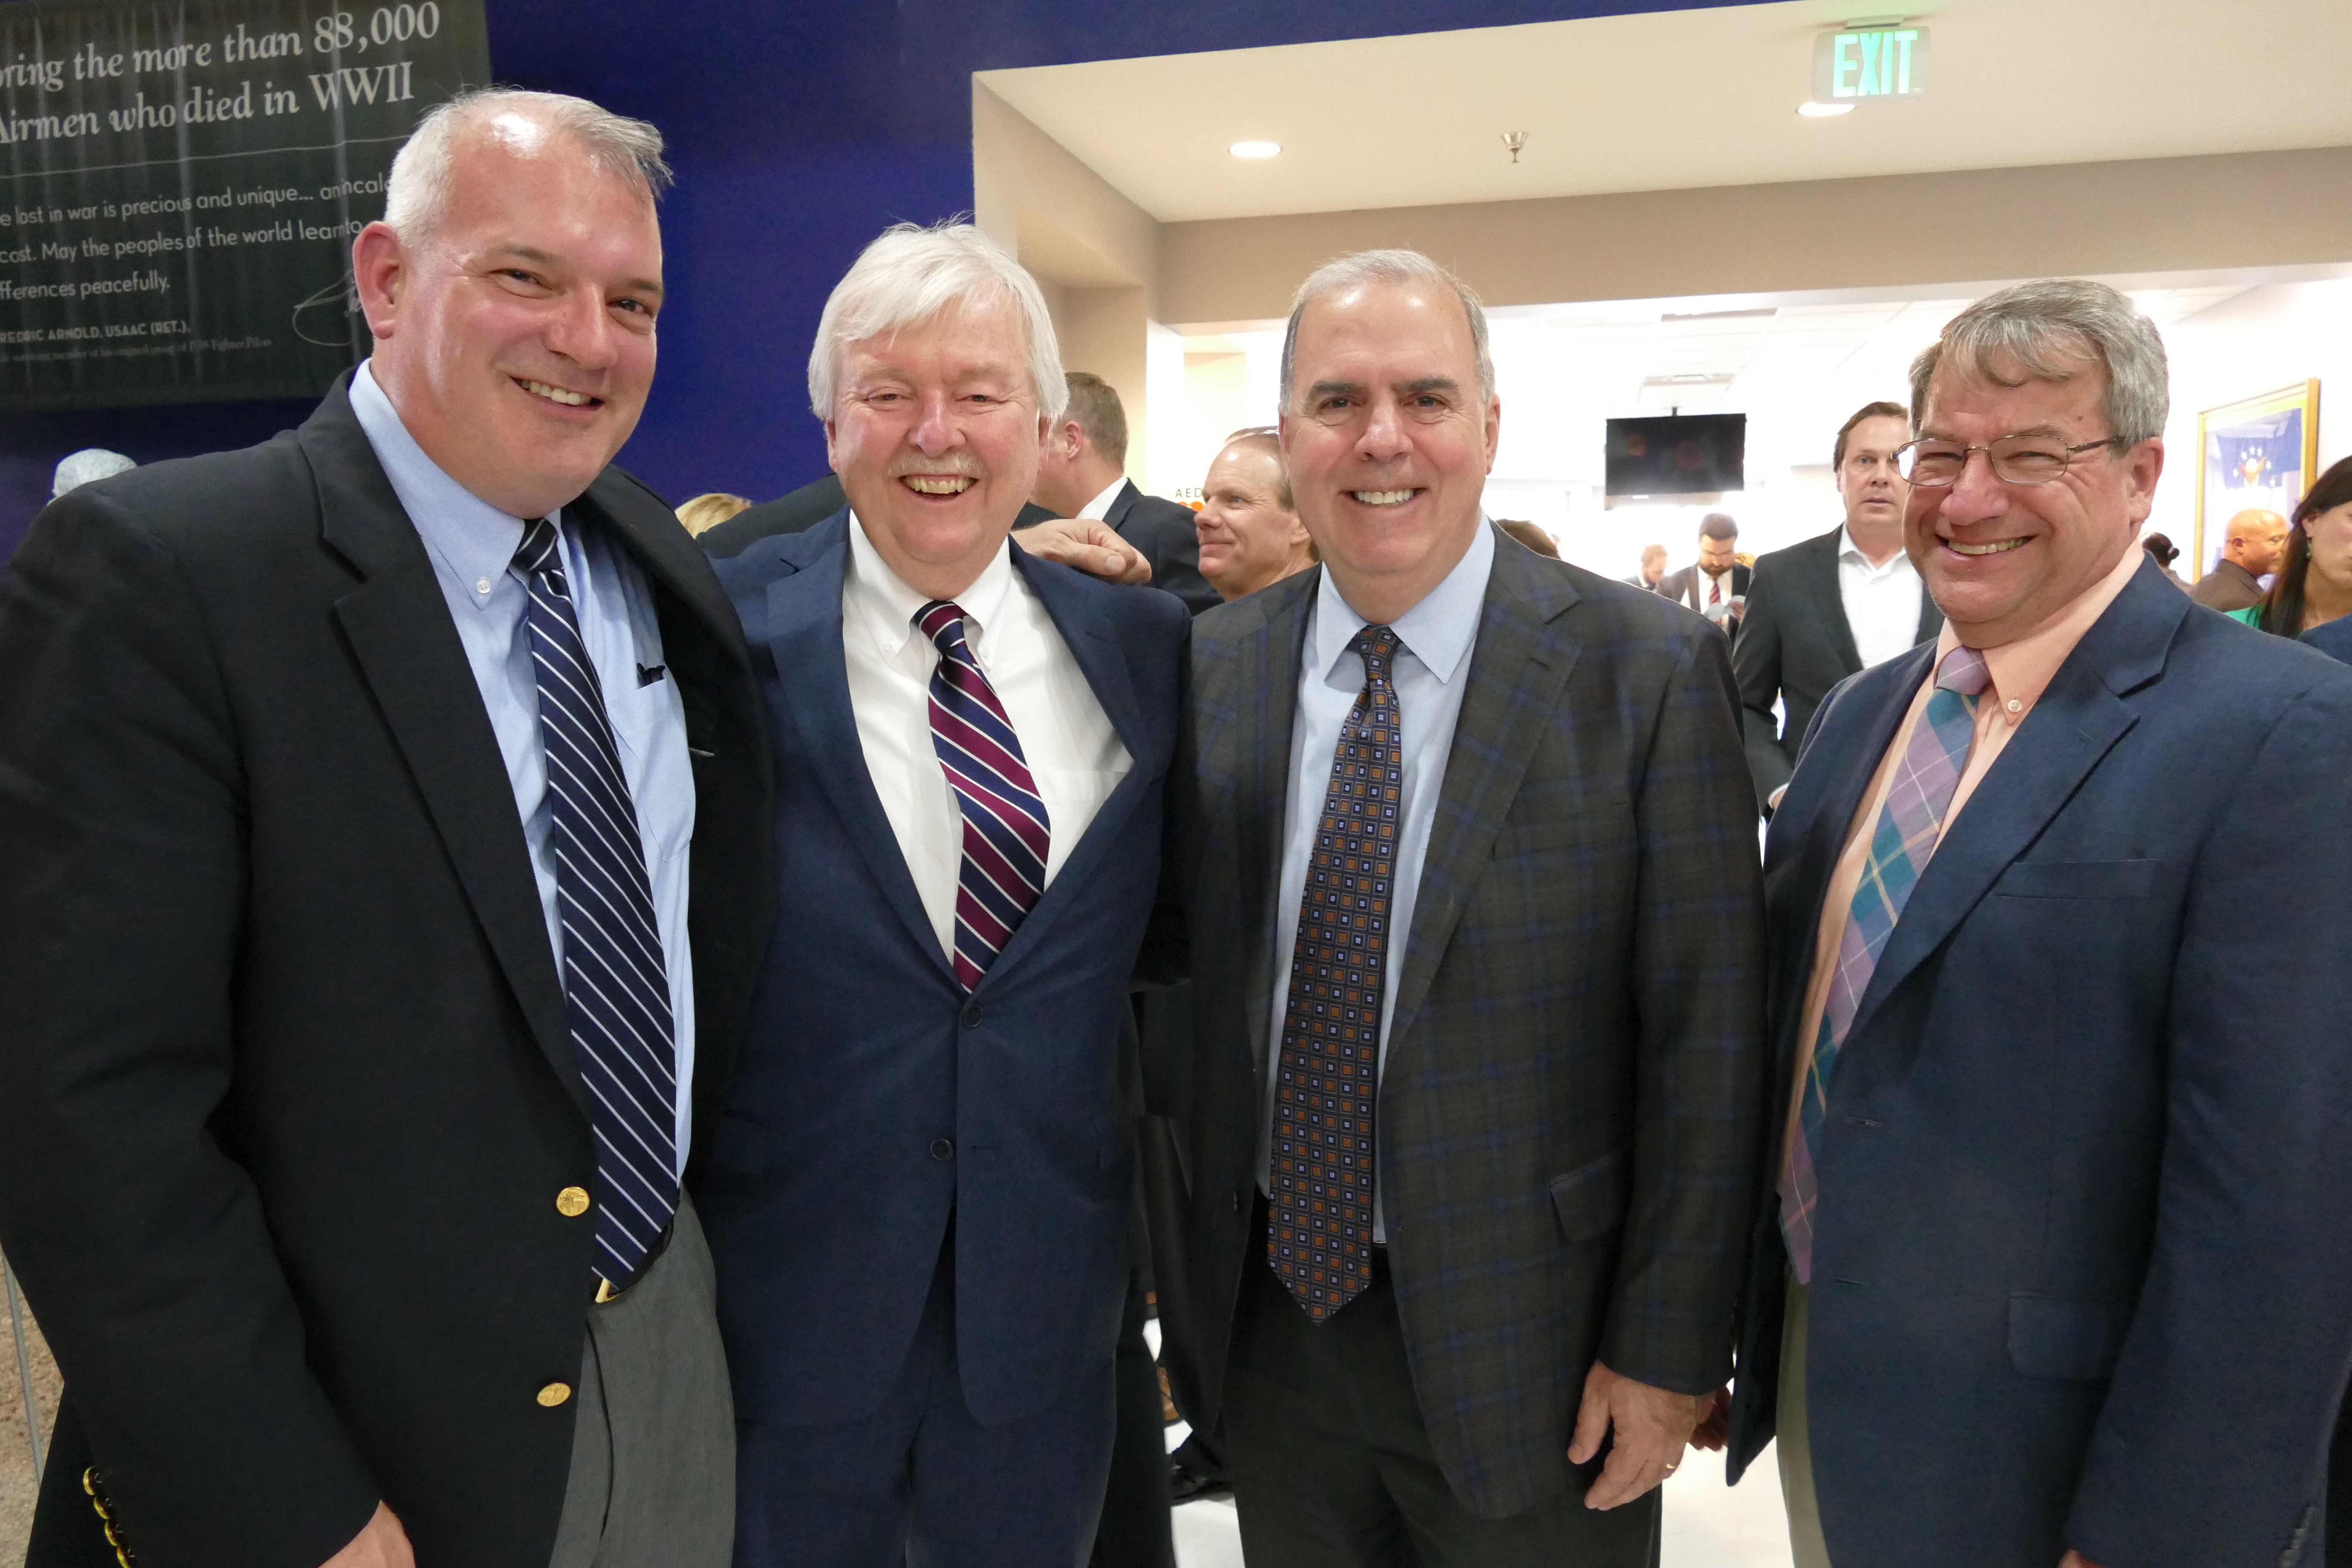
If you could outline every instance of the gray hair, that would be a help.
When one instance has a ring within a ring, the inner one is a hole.
[[[126,456],[105,448],[85,448],[75,452],[61,459],[54,470],[52,500],[60,497],[81,486],[132,469],[139,465]]]
[[[972,225],[950,221],[926,228],[908,222],[892,226],[867,247],[829,296],[820,318],[809,362],[808,379],[813,410],[821,420],[833,418],[843,358],[848,345],[921,323],[976,300],[992,297],[1015,306],[1025,321],[1029,368],[1042,418],[1059,421],[1069,403],[1055,329],[1042,293],[1031,275]]]
[[[2162,435],[2169,410],[2168,357],[2158,329],[2124,295],[2105,284],[2082,279],[2043,279],[2015,286],[1982,299],[1957,316],[1911,368],[1911,419],[1916,431],[1925,411],[1929,383],[1948,353],[1965,374],[1984,377],[1994,356],[2008,359],[2032,379],[2062,383],[2078,373],[2084,360],[2098,362],[2107,373],[2103,411],[2114,446],[2123,449]]]
[[[554,93],[498,89],[472,89],[461,92],[426,112],[395,158],[387,179],[384,220],[405,242],[415,243],[429,236],[446,213],[455,151],[461,134],[504,112],[520,114],[583,145],[595,167],[631,184],[651,205],[674,180],[663,157],[664,139],[651,123],[615,114],[581,98]]]
[[[1283,404],[1290,405],[1297,340],[1303,311],[1313,300],[1340,289],[1370,284],[1423,285],[1451,289],[1465,309],[1475,355],[1481,407],[1495,397],[1496,379],[1486,315],[1477,295],[1461,279],[1423,254],[1409,249],[1375,249],[1346,255],[1324,263],[1303,282],[1294,299],[1285,336],[1280,370]]]

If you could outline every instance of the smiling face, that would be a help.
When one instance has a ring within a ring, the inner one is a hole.
[[[1461,559],[1479,524],[1484,479],[1493,462],[1499,429],[1499,401],[1480,398],[1476,355],[1465,307],[1450,289],[1416,283],[1378,282],[1344,287],[1310,301],[1301,316],[1294,345],[1292,386],[1279,429],[1299,514],[1343,595],[1359,614],[1391,623],[1427,595]]]
[[[1235,443],[1223,449],[1209,469],[1196,521],[1200,570],[1228,601],[1255,591],[1306,565],[1308,535],[1296,512],[1283,508],[1279,458],[1261,447]]]
[[[2041,485],[2017,486],[1996,478],[1985,453],[1972,453],[1958,481],[1948,488],[1912,487],[1906,516],[1906,546],[1935,601],[1968,647],[1998,647],[2039,627],[2105,576],[2137,542],[2164,463],[2161,439],[2149,439],[2121,454],[2106,447],[2076,454],[2063,477]],[[2110,435],[2103,406],[2105,369],[2093,360],[2063,383],[2039,380],[1995,359],[1982,377],[1940,363],[1930,381],[1919,432],[1921,438],[1979,446],[2012,435],[2033,434],[2067,447]]]
[[[1909,489],[1897,467],[1895,454],[1910,437],[1906,420],[1888,416],[1863,419],[1848,432],[1843,455],[1834,479],[1845,508],[1847,528],[1858,539],[1883,535],[1889,550],[1903,520]]]
[[[576,140],[549,131],[523,111],[505,110],[456,134],[446,206],[429,231],[406,242],[383,223],[372,224],[354,242],[354,274],[375,343],[373,374],[421,447],[451,477],[487,502],[516,517],[538,518],[579,497],[635,429],[654,376],[663,249],[653,204],[643,190],[597,166]]]
[[[830,460],[860,521],[886,563],[909,585],[934,597],[951,598],[972,583],[1003,542],[1034,487],[1045,431],[1030,376],[1024,318],[1009,298],[982,298],[895,331],[851,343],[844,350],[833,415],[825,423]]]

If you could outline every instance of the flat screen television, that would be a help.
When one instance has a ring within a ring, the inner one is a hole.
[[[1738,491],[1744,489],[1745,414],[1701,415],[1609,419],[1606,423],[1605,497],[1665,496]]]

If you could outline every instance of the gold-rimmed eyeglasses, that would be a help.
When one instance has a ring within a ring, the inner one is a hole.
[[[1914,487],[1946,488],[1957,483],[1973,453],[1985,452],[1996,476],[2006,482],[2024,487],[2043,484],[2063,477],[2080,454],[2117,444],[2114,437],[2067,447],[2052,437],[2028,434],[2002,437],[1988,444],[1968,445],[1935,439],[1915,440],[1898,448],[1894,457],[1904,478]]]

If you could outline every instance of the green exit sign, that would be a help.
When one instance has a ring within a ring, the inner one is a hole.
[[[1926,95],[1929,38],[1927,28],[1903,26],[1849,26],[1819,36],[1815,50],[1813,100],[1822,103],[1858,103],[1916,99]]]

